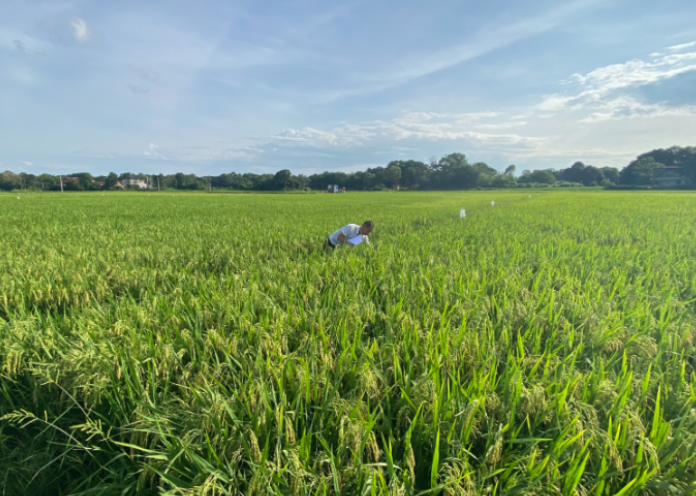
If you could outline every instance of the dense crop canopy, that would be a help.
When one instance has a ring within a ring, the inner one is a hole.
[[[199,494],[507,494],[689,494],[696,490],[696,197],[687,193],[557,193],[477,192],[322,195],[140,194],[48,194],[0,195],[0,494],[110,495]],[[374,220],[370,246],[325,251],[326,236],[340,226]]]

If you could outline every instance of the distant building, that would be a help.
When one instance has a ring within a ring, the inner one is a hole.
[[[686,176],[684,168],[677,166],[668,166],[664,168],[655,170],[653,177],[654,185],[658,187],[666,187],[664,188],[683,186],[687,185],[689,181],[687,176]]]
[[[118,182],[114,185],[114,189],[125,189],[124,185],[120,182]]]
[[[139,179],[126,179],[122,181],[123,186],[128,187],[143,189],[147,189],[148,187],[146,181]]]

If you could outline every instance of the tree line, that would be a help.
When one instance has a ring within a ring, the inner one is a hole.
[[[689,179],[690,184],[696,184],[696,147],[674,147],[667,149],[658,149],[639,156],[620,171],[613,167],[597,167],[578,162],[565,169],[524,170],[517,176],[516,165],[510,165],[502,173],[482,162],[470,163],[463,153],[453,153],[427,163],[414,160],[395,160],[385,166],[349,173],[329,171],[311,175],[295,175],[286,169],[273,174],[227,173],[216,176],[200,176],[182,173],[149,175],[140,173],[112,173],[102,176],[94,176],[85,172],[61,176],[46,174],[36,175],[6,171],[0,175],[0,190],[34,190],[57,191],[62,190],[71,191],[110,190],[120,188],[129,179],[141,179],[154,188],[165,190],[198,190],[215,189],[253,191],[326,190],[329,185],[337,185],[350,191],[376,191],[390,189],[419,190],[456,190],[486,188],[603,186],[608,187],[648,187],[652,185],[655,171],[665,167],[679,167]]]

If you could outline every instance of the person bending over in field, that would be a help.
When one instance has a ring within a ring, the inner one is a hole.
[[[341,245],[354,246],[349,240],[361,234],[363,240],[369,245],[369,241],[368,236],[374,228],[374,225],[372,221],[366,221],[361,225],[349,224],[336,231],[328,237],[327,245],[330,249],[334,249],[337,246]]]

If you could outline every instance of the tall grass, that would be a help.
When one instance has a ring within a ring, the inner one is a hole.
[[[0,494],[74,495],[383,494],[504,495],[532,494],[585,495],[692,494],[696,492],[696,198],[687,193],[555,193],[480,192],[286,196],[86,194],[0,196]],[[324,252],[325,237],[344,223],[374,220],[373,247]]]

